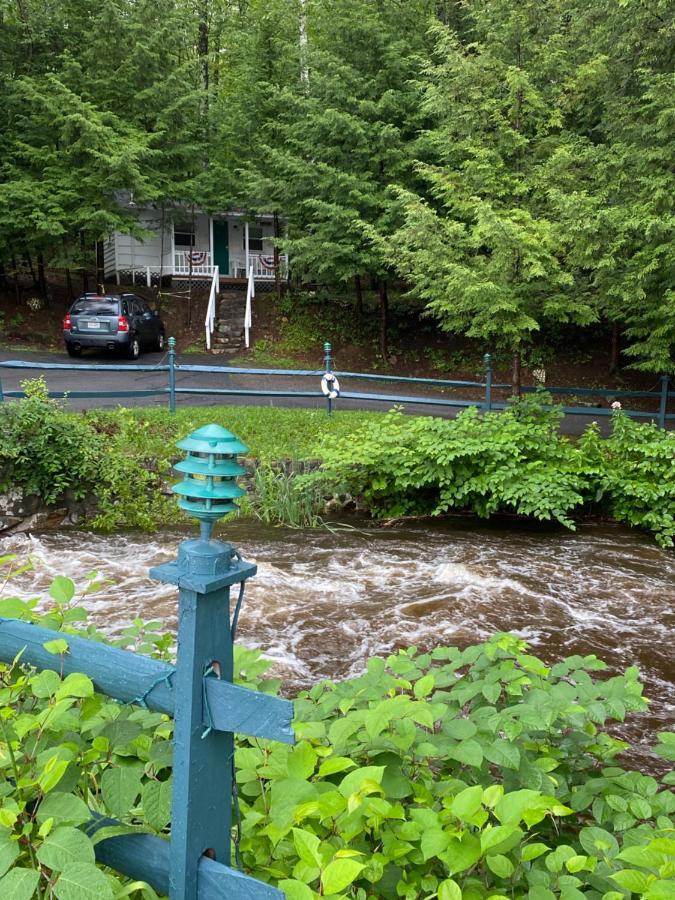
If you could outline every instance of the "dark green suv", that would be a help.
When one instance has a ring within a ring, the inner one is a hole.
[[[165,344],[165,327],[157,312],[150,309],[143,299],[133,294],[125,293],[116,295],[84,294],[73,303],[63,321],[63,334],[67,352],[72,357],[79,357],[85,348],[116,350],[124,352],[129,359],[137,359],[144,348],[163,351]]]

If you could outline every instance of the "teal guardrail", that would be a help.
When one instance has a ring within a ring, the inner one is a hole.
[[[58,671],[62,678],[75,671],[89,675],[97,691],[124,703],[136,703],[174,717],[171,825],[168,840],[145,833],[124,834],[102,840],[94,847],[98,862],[148,883],[171,900],[283,900],[283,892],[232,867],[231,835],[233,802],[234,733],[293,743],[293,702],[233,684],[233,646],[246,581],[256,573],[256,566],[243,560],[231,545],[211,538],[213,523],[236,507],[231,500],[245,493],[234,481],[244,471],[235,458],[248,450],[230,432],[215,424],[199,429],[177,446],[188,451],[185,460],[175,466],[185,479],[173,489],[181,496],[179,506],[200,522],[200,538],[181,542],[176,560],[150,570],[151,578],[178,586],[178,648],[175,666],[129,651],[14,619],[0,618],[0,660],[10,662],[20,656],[22,664]],[[86,829],[91,833],[119,823],[93,812]],[[45,643],[58,638],[67,640],[67,652],[56,656],[45,649]],[[238,596],[230,614],[230,590],[238,585]]]
[[[326,411],[330,415],[337,400],[390,404],[415,404],[419,406],[458,408],[477,406],[486,411],[505,409],[509,403],[495,401],[494,392],[510,392],[511,384],[494,382],[491,354],[484,355],[484,380],[461,380],[392,375],[334,370],[331,344],[325,343],[323,349],[323,369],[282,369],[177,363],[174,338],[169,338],[166,361],[159,364],[126,364],[46,363],[27,360],[11,360],[0,362],[0,369],[13,370],[142,373],[166,373],[166,384],[155,388],[49,391],[51,397],[77,399],[167,397],[170,411],[174,413],[179,395],[192,396],[283,398],[314,399],[325,404]],[[585,396],[614,401],[624,398],[641,398],[654,400],[655,411],[623,409],[631,417],[653,420],[662,428],[675,419],[675,414],[668,412],[668,405],[675,397],[669,375],[662,375],[659,390],[621,390],[567,386],[545,386],[545,392],[555,396]],[[177,375],[198,373],[226,376],[266,376],[271,379],[300,378],[315,378],[321,386],[308,390],[294,388],[263,388],[184,386],[177,383]],[[480,399],[411,394],[378,393],[339,389],[339,379],[423,387],[480,391],[482,395]],[[599,406],[563,405],[565,414],[601,417],[611,416],[612,408]],[[3,390],[0,378],[0,400],[24,397],[24,392],[17,390]],[[524,386],[522,393],[535,393],[543,388]]]

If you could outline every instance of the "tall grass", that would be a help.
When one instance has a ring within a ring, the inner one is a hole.
[[[300,483],[298,471],[289,471],[263,463],[254,470],[250,507],[252,515],[266,524],[281,525],[293,528],[316,527],[324,523],[321,516],[324,506],[322,493],[318,486],[305,483],[304,479]]]

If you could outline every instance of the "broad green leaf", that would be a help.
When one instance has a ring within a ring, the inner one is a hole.
[[[617,882],[621,887],[631,892],[641,894],[646,890],[653,877],[645,872],[634,869],[625,869],[613,873],[609,876],[612,880]]]
[[[80,698],[91,697],[94,692],[93,683],[89,677],[81,673],[71,673],[63,681],[56,694],[57,700],[69,697],[76,697]]]
[[[303,829],[293,828],[293,839],[296,850],[300,858],[310,866],[322,867],[322,859],[320,851],[320,841],[317,836]]]
[[[294,777],[302,779],[307,779],[313,774],[317,758],[317,755],[309,742],[305,741],[300,741],[290,752],[287,757],[288,773],[289,777]]]
[[[162,781],[150,780],[143,786],[141,800],[145,819],[151,827],[159,831],[166,827],[170,820],[171,810],[171,796],[172,780]]]
[[[85,862],[75,862],[68,865],[61,873],[53,890],[57,900],[113,900],[113,894],[110,882],[104,873],[93,864]]]
[[[52,582],[49,589],[49,594],[57,603],[62,604],[68,603],[73,599],[75,592],[75,584],[71,579],[64,576],[56,576]]]
[[[480,744],[472,738],[461,742],[448,750],[448,755],[460,762],[475,767],[480,767],[483,761],[483,752]]]
[[[438,885],[438,900],[462,900],[462,891],[458,884],[452,879],[446,879]]]
[[[40,876],[36,870],[17,867],[8,871],[0,880],[0,897],[4,900],[31,900],[37,887]]]
[[[44,642],[43,646],[44,648],[48,652],[55,655],[60,655],[67,652],[69,646],[67,640],[63,638],[59,638]]]
[[[324,777],[337,773],[356,766],[356,764],[351,758],[335,756],[333,757],[329,757],[322,762],[318,771],[319,776]]]
[[[91,819],[91,813],[85,802],[74,794],[52,791],[40,804],[37,811],[37,820],[41,823],[52,817],[57,825],[62,824],[77,826],[84,824]]]
[[[49,669],[45,669],[32,678],[30,683],[33,696],[44,699],[55,694],[61,684],[61,679],[56,671]]]
[[[526,844],[521,848],[521,857],[523,861],[530,861],[536,859],[544,853],[548,852],[550,848],[545,844],[537,841],[536,843]]]
[[[449,835],[439,828],[430,828],[423,831],[421,839],[421,848],[423,855],[425,861],[442,853],[448,846],[450,839]]]
[[[472,817],[478,810],[482,808],[483,789],[479,784],[465,789],[455,796],[452,801],[451,810],[454,816],[462,820]]]
[[[615,837],[607,831],[598,827],[589,827],[581,829],[579,835],[579,839],[583,848],[589,856],[605,857],[612,858],[618,853],[619,848]]]
[[[94,862],[94,852],[92,843],[88,836],[78,829],[72,826],[59,826],[51,833],[37,851],[37,858],[40,863],[56,871],[63,871],[69,863],[78,862]]]
[[[64,775],[67,769],[69,764],[68,760],[60,759],[56,755],[52,755],[46,762],[38,777],[38,783],[45,794],[52,790],[60,781]]]
[[[114,765],[105,770],[101,778],[101,789],[103,800],[110,814],[117,818],[126,817],[135,804],[142,787],[143,765]]]
[[[435,682],[434,676],[431,674],[427,674],[418,680],[414,685],[414,696],[418,699],[422,699],[431,694],[434,688]]]
[[[4,875],[19,855],[20,850],[18,842],[11,840],[8,831],[2,829],[0,832],[0,876]]]
[[[510,841],[517,835],[523,834],[519,829],[512,826],[507,826],[501,825],[485,829],[481,834],[480,838],[481,848],[484,853],[499,846],[504,843]]]
[[[504,855],[498,854],[493,855],[488,855],[486,858],[486,863],[492,872],[499,877],[504,878],[508,878],[514,873],[514,866],[510,859]]]
[[[321,881],[324,894],[334,894],[339,893],[351,884],[357,878],[359,874],[364,868],[363,864],[352,859],[335,859],[327,865],[322,874]]]
[[[365,766],[357,769],[351,772],[344,777],[339,785],[338,789],[343,796],[348,797],[352,794],[360,790],[366,782],[381,784],[385,768],[384,766]]]
[[[297,880],[284,879],[278,882],[278,887],[283,893],[287,900],[312,900],[316,895],[307,885]]]
[[[484,748],[484,753],[487,759],[497,765],[510,769],[517,770],[520,764],[520,752],[517,747],[505,740],[499,738],[491,744]]]
[[[450,874],[456,874],[464,871],[472,866],[477,862],[481,855],[481,848],[479,839],[473,835],[467,832],[459,839],[455,838],[450,841],[446,849],[440,857],[448,868]]]

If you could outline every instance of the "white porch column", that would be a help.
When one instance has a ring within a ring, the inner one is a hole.
[[[173,220],[171,220],[171,251],[170,274],[174,274],[176,265],[175,248],[175,229]]]
[[[210,262],[212,267],[216,266],[215,265],[214,252],[214,235],[213,216],[209,216],[209,236],[210,248],[209,246],[210,254]]]
[[[249,269],[249,224],[246,220],[245,225],[245,263],[246,277],[248,277]]]

